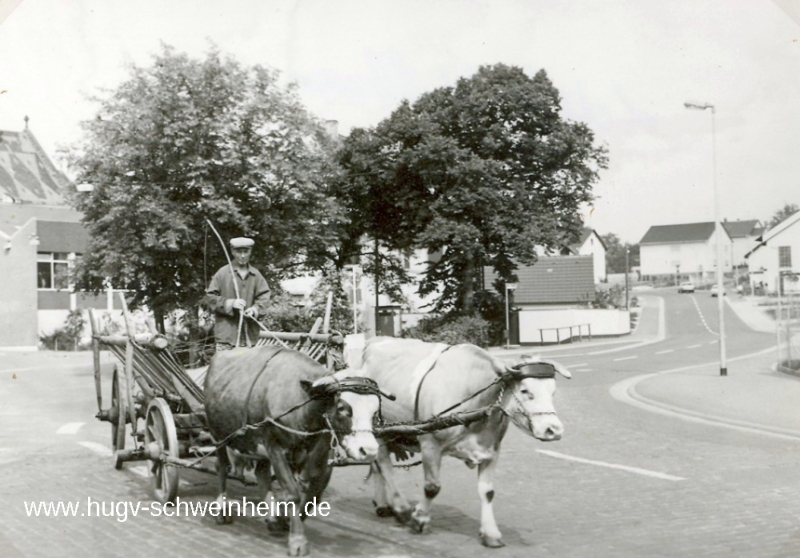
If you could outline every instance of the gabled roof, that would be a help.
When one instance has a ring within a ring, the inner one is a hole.
[[[755,239],[758,243],[755,248],[746,254],[744,258],[747,258],[761,247],[766,246],[768,242],[788,229],[800,221],[800,212],[796,212],[779,223],[770,229],[766,230],[763,234]]]
[[[64,200],[60,192],[70,181],[55,167],[30,131],[26,128],[23,132],[0,131],[0,200],[33,203],[63,204]]]
[[[595,296],[593,258],[590,254],[583,256],[566,256],[540,257],[534,266],[521,266],[516,272],[518,279],[518,286],[514,293],[514,302],[521,304],[546,304],[587,302],[593,300]],[[496,276],[490,268],[484,268],[486,285],[491,285]]]
[[[640,242],[639,245],[652,244],[672,244],[681,243],[704,242],[708,241],[714,233],[715,227],[715,222],[703,222],[699,223],[695,223],[671,225],[651,226]]]
[[[602,238],[594,229],[587,227],[582,227],[581,235],[578,242],[570,245],[570,247],[575,254],[577,251],[586,241],[590,236],[595,235],[598,240],[605,250],[607,250],[607,247],[604,242]]]
[[[735,221],[726,221],[722,223],[728,234],[732,238],[745,238],[749,236],[757,236],[762,230],[759,220],[739,220]]]

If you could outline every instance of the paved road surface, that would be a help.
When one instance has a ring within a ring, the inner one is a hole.
[[[418,537],[372,512],[371,490],[363,481],[365,467],[337,469],[326,498],[332,505],[331,517],[307,520],[308,532],[314,556],[354,556],[531,557],[795,557],[800,555],[800,441],[782,440],[669,418],[627,405],[611,397],[608,390],[619,382],[640,374],[714,361],[718,357],[716,301],[708,296],[653,292],[644,312],[654,312],[663,299],[663,340],[654,343],[593,346],[574,345],[551,354],[575,370],[573,381],[559,381],[558,409],[567,429],[563,440],[549,445],[537,442],[512,429],[505,441],[495,484],[495,510],[507,547],[489,552],[477,543],[479,510],[475,473],[454,460],[445,460],[442,492],[436,501],[431,532]],[[258,518],[244,518],[231,526],[217,527],[210,517],[119,517],[28,518],[23,501],[93,501],[152,503],[144,464],[126,464],[124,471],[115,471],[107,454],[111,428],[92,417],[96,411],[90,356],[14,355],[0,356],[0,475],[5,505],[0,508],[0,556],[201,556],[235,552],[237,556],[284,556],[286,540],[269,536]],[[752,332],[732,314],[725,314],[731,358],[763,350],[772,343],[772,336]],[[214,499],[215,478],[197,473],[182,474],[181,497],[195,503]],[[415,499],[421,494],[422,470],[398,471],[401,482]],[[240,486],[234,495],[256,499],[255,491]],[[659,328],[651,315],[643,326]],[[104,356],[104,370],[111,369],[111,356]]]

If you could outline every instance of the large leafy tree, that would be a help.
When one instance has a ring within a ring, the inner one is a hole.
[[[420,286],[420,294],[440,293],[436,309],[470,314],[475,292],[480,287],[483,266],[492,266],[503,280],[513,280],[517,263],[532,264],[536,259],[536,246],[553,250],[577,240],[581,228],[580,205],[592,200],[591,188],[607,163],[605,147],[594,145],[594,135],[587,125],[561,118],[561,97],[543,70],[531,78],[520,68],[500,64],[481,67],[475,75],[459,80],[455,86],[435,89],[412,103],[405,101],[389,117],[370,130],[355,130],[346,142],[340,160],[347,173],[340,195],[360,203],[347,203],[353,213],[346,239],[355,243],[364,231],[390,249],[403,250],[421,246],[444,255],[431,266]]]
[[[93,192],[74,194],[73,205],[84,213],[83,222],[92,237],[76,275],[79,288],[99,290],[106,280],[133,290],[133,304],[148,304],[158,315],[175,308],[189,308],[198,303],[211,274],[226,262],[222,248],[205,222],[210,219],[225,239],[246,234],[256,239],[252,261],[270,277],[276,278],[303,267],[317,268],[325,264],[326,252],[315,248],[328,242],[326,228],[337,226],[342,216],[338,203],[325,193],[324,183],[330,178],[333,146],[318,122],[303,109],[293,88],[280,87],[277,72],[260,66],[244,67],[212,48],[203,59],[192,59],[165,46],[148,67],[131,66],[127,81],[96,99],[99,109],[95,118],[83,123],[84,139],[71,150],[71,165],[77,175],[76,182],[93,184]]]

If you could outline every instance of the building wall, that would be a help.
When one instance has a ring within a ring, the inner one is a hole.
[[[708,276],[715,272],[716,255],[715,232],[707,242],[700,242],[668,244],[645,244],[640,246],[641,273],[646,276],[675,275],[677,265],[679,267],[681,275],[699,276],[704,275]],[[732,243],[727,235],[723,234],[723,251],[724,269],[727,273],[732,269],[731,262]]]
[[[546,310],[527,308],[522,308],[519,313],[520,343],[550,343],[569,338],[570,333],[569,329],[572,325],[572,336],[576,337],[581,333],[585,338],[591,330],[591,336],[599,336],[622,335],[630,333],[630,316],[628,311],[612,309],[558,309]]]
[[[773,294],[777,292],[778,279],[780,271],[800,272],[800,221],[769,240],[767,245],[761,247],[750,256],[749,261],[750,280],[753,287],[763,283],[768,292]],[[792,268],[779,268],[779,250],[780,246],[790,246]],[[798,290],[800,283],[793,283],[786,281],[784,285],[785,289]]]
[[[741,237],[733,239],[732,246],[732,261],[734,266],[748,265],[748,261],[744,256],[753,249],[757,244],[754,236],[749,236],[747,237]]]
[[[607,279],[606,260],[606,251],[596,234],[592,233],[586,240],[579,250],[580,255],[593,255],[594,279],[595,283],[603,282]]]
[[[4,238],[0,239],[2,246],[0,252],[0,347],[36,348],[38,344],[37,309],[37,293],[36,289],[37,273],[37,246],[31,244],[31,240],[35,238],[36,230],[36,220],[30,220],[23,225],[8,239]]]

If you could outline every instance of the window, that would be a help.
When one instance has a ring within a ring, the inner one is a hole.
[[[791,255],[791,246],[781,246],[778,248],[779,256],[779,268],[792,268]]]
[[[39,253],[37,267],[37,283],[38,289],[47,289],[64,290],[69,289],[69,269],[70,265],[67,253]]]

